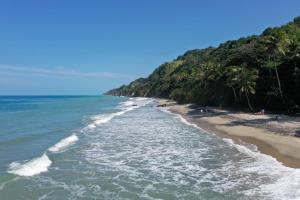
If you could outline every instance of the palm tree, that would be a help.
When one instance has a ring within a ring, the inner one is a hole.
[[[289,43],[289,41],[284,32],[275,31],[272,35],[270,35],[266,36],[264,40],[265,47],[265,51],[268,53],[269,57],[267,64],[266,62],[266,67],[275,71],[276,76],[278,85],[278,87],[281,98],[283,97],[283,95],[281,83],[277,67],[281,64],[278,60],[275,59],[279,56],[285,56],[287,48],[287,46]]]
[[[296,61],[300,59],[300,41],[298,41],[295,39],[293,40],[291,40],[288,45],[287,55],[290,59],[294,61],[295,68],[297,67],[296,65]]]
[[[294,62],[294,72],[293,74],[295,78],[296,87],[298,87],[298,82],[299,82],[298,78],[300,74],[300,71],[297,65],[297,61],[299,61],[300,59],[300,40],[297,41],[297,39],[292,39],[294,40],[291,40],[288,46],[287,56]]]
[[[250,110],[253,110],[253,108],[250,101],[249,95],[251,94],[255,94],[255,91],[256,81],[258,78],[258,71],[255,69],[250,69],[244,65],[240,66],[234,66],[230,67],[230,69],[229,78],[226,80],[229,80],[228,84],[232,87],[237,87],[239,90],[241,94],[245,94],[247,100],[248,106]]]
[[[228,76],[226,80],[226,85],[230,88],[231,88],[233,92],[235,104],[236,102],[237,104],[238,100],[235,87],[236,87],[237,84],[235,78],[236,75],[235,74],[239,71],[239,67],[237,66],[230,66],[229,68],[228,66],[227,74]]]
[[[223,67],[220,64],[210,61],[206,63],[204,63],[201,67],[201,78],[207,86],[209,83],[210,82],[215,82],[219,80],[223,77],[224,73],[225,72]]]

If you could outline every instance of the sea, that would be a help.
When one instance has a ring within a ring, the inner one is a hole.
[[[252,145],[235,144],[232,140],[221,138],[212,133],[208,133],[195,125],[190,123],[179,115],[170,113],[166,108],[157,108],[154,100],[150,98],[135,98],[103,96],[0,96],[0,200],[68,200],[129,199],[151,199],[224,200],[251,200],[263,199],[272,200],[300,200],[300,170],[286,167],[271,157],[261,153]]]

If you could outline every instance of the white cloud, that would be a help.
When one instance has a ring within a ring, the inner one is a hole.
[[[36,68],[20,67],[5,65],[0,65],[0,74],[19,75],[25,75],[52,76],[70,76],[85,77],[106,78],[110,78],[114,79],[121,78],[131,78],[130,76],[122,74],[107,72],[93,72],[89,71],[89,72],[84,71],[80,71],[73,69],[65,69],[67,68],[61,69],[54,69]]]

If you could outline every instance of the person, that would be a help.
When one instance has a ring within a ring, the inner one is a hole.
[[[257,115],[264,115],[265,113],[265,109],[263,109],[259,112],[255,113]]]

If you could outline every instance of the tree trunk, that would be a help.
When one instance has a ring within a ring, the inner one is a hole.
[[[281,98],[283,98],[282,90],[281,86],[281,82],[280,81],[278,71],[276,66],[275,68],[276,76],[278,84],[278,88],[280,93]]]
[[[233,91],[235,101],[236,103],[238,99],[237,98],[236,92],[234,88],[235,87],[231,87]]]
[[[280,81],[278,72],[277,67],[278,66],[274,66],[277,80],[278,86],[278,87],[280,94],[281,98],[283,98],[282,90],[281,86],[281,82]],[[269,61],[271,61],[272,60],[270,56],[269,57]]]
[[[298,79],[298,70],[297,65],[295,60],[294,62],[294,70],[295,76],[294,80],[295,84],[295,88],[296,90],[294,91],[298,91],[299,80]]]
[[[245,93],[248,105],[251,111],[253,110],[253,109],[250,102],[248,95],[248,92]]]

